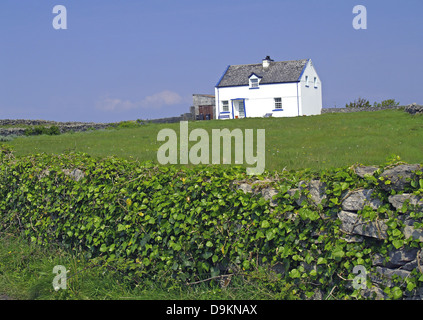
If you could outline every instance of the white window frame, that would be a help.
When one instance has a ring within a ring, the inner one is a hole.
[[[222,103],[222,112],[229,112],[229,101],[227,100],[223,100]]]
[[[251,78],[250,81],[250,88],[258,88],[259,86],[259,79],[257,78]]]
[[[305,86],[308,87],[309,87],[309,77],[307,74],[305,77]]]
[[[274,100],[274,108],[277,109],[281,109],[283,108],[282,99],[281,97],[275,97]]]

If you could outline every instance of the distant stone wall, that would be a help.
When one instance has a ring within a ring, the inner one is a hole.
[[[24,135],[27,127],[34,126],[43,126],[47,127],[54,126],[58,126],[61,133],[72,132],[81,132],[90,130],[107,129],[105,128],[115,127],[119,123],[105,123],[83,122],[59,122],[43,120],[27,120],[19,119],[17,120],[5,119],[0,121],[0,136]],[[145,122],[154,123],[176,123],[182,121],[188,121],[194,119],[192,113],[185,113],[181,115],[176,117],[159,118],[161,119],[144,120]],[[10,128],[1,128],[1,126],[14,126]]]
[[[154,123],[176,123],[181,121],[185,121],[194,120],[193,115],[192,113],[185,113],[180,116],[176,117],[173,117],[161,118],[157,119],[147,120],[147,122]]]
[[[52,121],[42,120],[30,120],[16,119],[18,120],[10,119],[2,119],[4,120],[0,120],[0,126],[11,126],[26,125],[24,126],[33,125],[52,125],[56,123],[57,122]]]
[[[322,114],[333,113],[350,113],[367,111],[367,112],[384,110],[393,109],[400,109],[405,107],[397,106],[392,106],[390,107],[379,107],[359,108],[323,108],[322,110]]]
[[[94,130],[103,129],[117,125],[113,123],[99,123],[69,122],[59,122],[43,120],[27,120],[19,119],[17,120],[5,119],[0,121],[0,126],[14,126],[11,128],[0,128],[0,136],[20,135],[24,135],[27,127],[32,126],[44,126],[46,127],[55,126],[59,127],[60,132],[63,133],[72,131],[76,132],[80,132],[90,130]]]
[[[405,107],[404,110],[405,111],[409,113],[414,115],[415,114],[423,114],[423,106],[419,105],[418,105],[415,103],[414,103],[410,105]]]
[[[333,113],[346,113],[361,112],[365,111],[367,112],[384,110],[395,109],[402,109],[406,112],[410,113],[411,114],[419,114],[423,113],[423,106],[414,103],[407,106],[394,106],[380,107],[358,108],[323,108],[322,110],[322,114]]]

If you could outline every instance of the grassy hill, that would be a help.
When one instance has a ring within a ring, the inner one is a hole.
[[[405,161],[410,163],[421,162],[423,158],[423,117],[411,115],[399,110],[388,110],[373,112],[362,112],[346,114],[326,114],[318,116],[291,118],[256,118],[218,121],[220,120],[189,122],[189,131],[198,128],[206,129],[211,135],[211,129],[266,129],[266,170],[275,170],[308,168],[319,169],[344,166],[352,163],[373,164],[380,164],[393,155],[398,155]],[[157,151],[163,142],[157,142],[157,133],[164,128],[172,128],[179,134],[179,123],[173,124],[147,124],[138,127],[64,134],[57,136],[46,136],[20,137],[8,143],[15,147],[17,156],[39,153],[61,153],[69,150],[83,152],[96,156],[104,157],[112,155],[128,159],[136,159],[140,161],[151,160],[156,161]]]

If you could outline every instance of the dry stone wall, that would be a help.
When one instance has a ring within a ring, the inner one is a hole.
[[[405,106],[392,106],[380,107],[358,108],[323,108],[322,110],[322,114],[333,113],[346,113],[363,112],[368,112],[395,109],[393,110],[399,109],[403,109],[404,111],[409,113],[413,115],[418,114],[422,114],[423,112],[423,106],[422,106],[415,103]]]
[[[412,238],[423,244],[423,228],[416,228],[415,212],[423,212],[423,196],[403,191],[409,190],[412,184],[418,183],[419,179],[416,173],[422,170],[422,166],[415,164],[400,164],[390,168],[380,169],[374,166],[361,166],[354,168],[355,174],[362,178],[377,176],[377,180],[381,182],[380,187],[385,193],[384,197],[388,202],[383,201],[374,189],[367,189],[345,190],[338,208],[337,218],[345,241],[350,242],[379,242],[382,247],[388,237],[388,228],[389,219],[372,219],[366,218],[360,213],[367,208],[375,210],[388,204],[391,209],[399,215],[399,219],[405,225],[402,231],[404,239]],[[416,270],[423,274],[423,254],[420,248],[412,248],[405,246],[389,250],[385,256],[375,253],[372,258],[373,268],[368,277],[373,285],[363,289],[362,294],[368,298],[384,299],[388,298],[384,288],[395,285],[391,279],[401,279],[405,281],[410,276],[412,271]],[[326,184],[317,179],[309,181],[300,181],[297,188],[291,189],[286,193],[293,197],[298,196],[296,202],[298,209],[305,204],[317,207],[322,204],[326,207],[324,199],[326,199]],[[256,193],[270,201],[270,206],[275,208],[278,204],[278,190],[270,186],[266,186],[265,181],[256,181],[252,183],[242,183],[237,186],[246,193]],[[413,294],[404,295],[403,299],[423,299],[423,287],[414,289]],[[286,215],[291,219],[295,219],[296,213],[292,212]],[[261,187],[253,187],[257,182]]]
[[[43,120],[14,120],[6,119],[0,121],[0,136],[24,135],[27,128],[33,126],[42,126],[46,127],[57,126],[61,133],[70,132],[70,131],[77,132],[92,130],[105,129],[117,125],[112,123],[74,122],[59,122]],[[10,126],[9,128],[6,126]]]
[[[81,132],[91,130],[105,129],[117,126],[120,123],[105,123],[83,122],[59,122],[43,120],[27,120],[19,119],[17,120],[5,119],[0,121],[0,136],[17,136],[24,135],[27,128],[34,126],[42,126],[46,127],[57,126],[61,133],[72,132]],[[182,121],[186,121],[194,119],[191,113],[185,113],[179,116],[140,121],[140,123],[176,123]]]

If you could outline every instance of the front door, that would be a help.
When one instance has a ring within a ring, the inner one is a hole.
[[[243,99],[238,99],[240,100],[235,100],[233,101],[234,105],[234,118],[245,118],[245,100]]]

